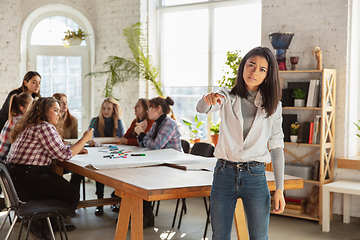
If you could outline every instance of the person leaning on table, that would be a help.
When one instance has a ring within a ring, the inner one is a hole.
[[[87,130],[81,139],[71,146],[65,145],[62,140],[55,127],[60,117],[60,107],[58,101],[51,96],[46,98],[40,98],[34,101],[29,111],[17,123],[11,134],[11,148],[8,157],[6,161],[6,165],[16,188],[20,200],[25,202],[33,200],[50,199],[56,199],[61,200],[67,203],[75,210],[77,207],[79,199],[79,193],[69,182],[62,177],[51,171],[51,164],[53,159],[60,161],[65,161],[69,160],[79,152],[88,141],[92,139],[93,129]],[[50,233],[44,233],[44,230],[41,237],[48,239]],[[38,226],[34,223],[34,227]],[[43,230],[49,228],[42,228]]]

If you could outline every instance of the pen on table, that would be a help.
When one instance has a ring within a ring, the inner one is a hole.
[[[110,158],[114,156],[115,155],[106,155],[102,157],[104,158],[109,157]]]
[[[125,152],[121,152],[124,153],[130,153],[132,151],[127,151]]]
[[[95,118],[90,127],[90,129],[91,129],[96,121],[96,118]]]
[[[131,156],[146,156],[146,154],[131,154]]]

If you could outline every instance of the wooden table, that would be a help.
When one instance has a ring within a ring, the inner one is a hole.
[[[186,171],[170,167],[162,166],[135,168],[127,168],[107,170],[93,170],[77,165],[71,161],[59,162],[58,160],[57,165],[56,172],[61,173],[66,169],[102,183],[108,186],[115,188],[115,194],[122,197],[119,216],[116,229],[115,239],[126,240],[130,216],[131,216],[131,240],[143,240],[143,199],[149,201],[166,200],[184,198],[199,197],[210,196],[213,172],[207,171]],[[237,228],[238,239],[244,240],[248,239],[246,225],[242,205],[238,204],[235,214],[235,220]],[[296,189],[303,188],[303,179],[286,175],[284,185],[284,189]],[[272,172],[266,172],[269,187],[270,191],[275,191],[275,186],[274,176]]]

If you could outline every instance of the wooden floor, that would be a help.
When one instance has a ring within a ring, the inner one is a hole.
[[[171,228],[172,220],[176,202],[175,200],[161,201],[159,210],[159,214],[155,219],[155,228],[144,229],[144,240],[170,239],[175,240],[202,240],[205,223],[205,210],[202,198],[187,199],[188,214],[184,215],[180,229],[177,228],[177,221],[175,228]],[[344,224],[339,221],[331,221],[331,231],[328,233],[322,233],[320,225],[313,221],[299,219],[288,217],[271,215],[269,235],[269,240],[360,240],[360,224],[356,223]],[[95,208],[78,209],[75,218],[65,220],[73,224],[77,227],[74,231],[69,232],[69,239],[74,240],[111,240],[114,238],[117,214],[111,211],[110,206],[105,206],[104,211],[104,215],[100,217],[94,215]],[[91,181],[86,183],[87,199],[95,198],[95,183]],[[17,224],[10,238],[12,240],[16,240],[20,224]],[[0,233],[0,239],[4,239],[9,226],[8,221],[4,228]],[[105,195],[109,197],[113,189],[105,187]],[[207,240],[211,240],[211,227],[208,228]],[[236,234],[233,227],[232,236],[232,240],[236,240]],[[0,215],[0,222],[4,218],[1,212]],[[32,234],[30,240],[36,239]],[[130,239],[130,234],[127,239]]]

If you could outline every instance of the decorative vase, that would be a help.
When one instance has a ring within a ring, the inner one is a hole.
[[[296,143],[298,139],[298,136],[296,135],[290,135],[290,141],[294,143]]]
[[[68,40],[69,46],[80,46],[80,45],[82,41],[82,39],[77,37],[72,37],[74,38],[71,38]]]
[[[294,99],[294,107],[305,107],[305,99]]]
[[[290,59],[291,66],[291,70],[297,70],[297,66],[299,59],[299,57],[297,56],[291,56]]]
[[[216,146],[218,142],[218,139],[219,135],[217,134],[215,135],[211,135],[211,139],[212,143]]]
[[[286,51],[288,48],[294,35],[294,33],[286,32],[276,32],[274,33],[270,33],[269,35],[270,41],[275,50],[277,62],[278,62],[279,70],[287,70],[286,65]]]

